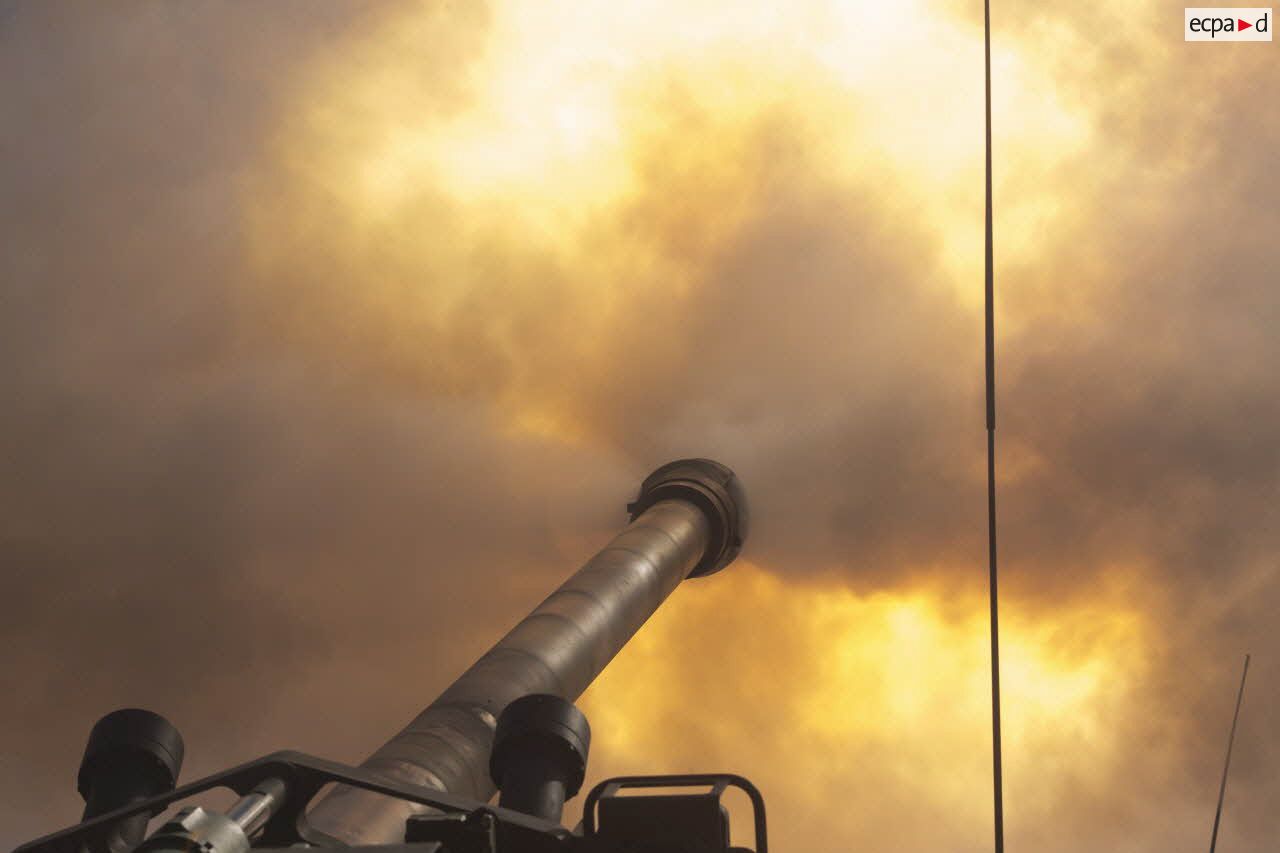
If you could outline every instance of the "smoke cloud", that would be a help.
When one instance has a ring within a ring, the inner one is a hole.
[[[187,779],[283,747],[356,762],[405,722],[625,521],[624,504],[648,470],[676,456],[710,455],[738,471],[752,500],[753,532],[740,566],[679,590],[582,700],[596,733],[591,774],[733,769],[761,784],[779,849],[987,849],[990,835],[981,327],[981,9],[942,0],[901,4],[890,20],[870,4],[803,3],[784,14],[737,4],[494,4],[137,4],[126,8],[19,2],[0,9],[0,144],[2,461],[0,664],[12,684],[0,727],[0,841],[12,846],[76,820],[74,776],[89,725],[115,706],[153,707],[181,726],[188,744]],[[1280,117],[1262,106],[1280,81],[1266,44],[1186,44],[1159,3],[996,6],[995,76],[1000,508],[1009,846],[1033,850],[1176,850],[1207,837],[1241,655],[1255,653],[1221,831],[1224,848],[1269,850],[1275,837],[1277,666],[1269,654],[1277,605],[1280,293],[1276,290]]]

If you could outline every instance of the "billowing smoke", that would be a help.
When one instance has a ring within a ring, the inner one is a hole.
[[[804,3],[787,12],[705,3],[551,4],[491,4],[78,5],[15,3],[0,11],[0,189],[4,456],[0,660],[11,686],[0,732],[0,841],[12,845],[75,820],[74,774],[88,726],[114,706],[154,707],[187,735],[189,778],[280,747],[356,761],[404,722],[624,521],[623,506],[645,472],[677,455],[710,455],[736,468],[752,497],[754,528],[742,566],[680,590],[583,701],[597,729],[593,773],[740,769],[763,785],[780,847],[983,850],[989,837],[980,292],[981,12],[953,2],[905,3],[891,17],[871,4]],[[1012,848],[1172,850],[1207,835],[1241,654],[1255,652],[1222,833],[1235,849],[1267,849],[1274,838],[1276,666],[1267,647],[1276,606],[1280,290],[1276,290],[1280,119],[1263,105],[1280,80],[1263,44],[1183,44],[1173,11],[1152,3],[1060,8],[1022,2],[996,11],[996,225],[1009,839]]]

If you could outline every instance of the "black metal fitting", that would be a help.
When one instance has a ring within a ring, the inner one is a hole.
[[[584,779],[590,740],[590,728],[584,715],[570,702],[551,694],[530,694],[511,702],[498,718],[490,763],[490,774],[501,792],[499,806],[552,821],[560,821],[564,802],[578,793]]]
[[[77,787],[86,804],[82,819],[86,820],[173,790],[181,768],[184,750],[182,738],[176,727],[157,714],[141,709],[122,709],[107,714],[96,723],[90,733],[78,775]],[[148,816],[144,814],[122,819],[107,836],[107,850],[130,849],[141,841],[145,832]]]
[[[409,844],[435,842],[442,844],[445,851],[465,851],[469,853],[493,853],[499,849],[497,825],[494,815],[486,810],[479,810],[469,814],[433,814],[417,815],[408,819],[406,826],[405,843]]]
[[[694,458],[678,460],[661,466],[644,480],[637,499],[627,506],[633,520],[658,501],[670,499],[689,501],[703,510],[711,526],[711,536],[703,558],[690,573],[688,577],[699,577],[715,573],[729,564],[740,552],[748,530],[748,509],[744,491],[740,481],[730,468],[708,459]]]
[[[753,784],[740,775],[707,774],[618,777],[600,782],[589,792],[584,803],[582,828],[589,850],[666,851],[676,850],[709,853],[767,853],[768,847],[764,798]],[[730,846],[730,819],[721,799],[728,788],[738,788],[751,801],[754,832],[754,848]],[[634,793],[644,789],[665,789],[666,793],[640,796],[621,795],[625,789]],[[678,788],[690,788],[689,793],[673,793]]]

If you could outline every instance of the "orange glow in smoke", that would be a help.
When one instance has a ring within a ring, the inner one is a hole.
[[[780,828],[786,849],[855,849],[859,839],[911,835],[911,828],[880,826],[905,814],[928,815],[920,837],[980,838],[989,830],[990,750],[989,644],[986,603],[980,595],[956,595],[941,584],[865,595],[831,582],[789,582],[748,563],[680,589],[592,687],[582,703],[596,731],[594,774],[690,771],[706,767],[742,772],[762,787],[768,801],[792,817],[794,825]],[[1118,753],[1119,706],[1146,670],[1148,627],[1141,613],[1118,601],[1074,604],[1044,611],[1005,601],[1002,617],[1002,674],[1006,776],[1018,796],[1009,803],[1012,824],[1034,819],[1072,784],[1105,784]],[[834,794],[874,788],[874,811]],[[899,804],[891,818],[882,812],[887,801]],[[1046,762],[1053,762],[1052,778],[1041,775]]]

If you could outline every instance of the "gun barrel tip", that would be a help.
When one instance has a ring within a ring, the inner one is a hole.
[[[746,495],[740,480],[730,468],[714,460],[703,458],[677,459],[660,466],[643,481],[637,499],[627,506],[633,520],[657,501],[671,499],[688,501],[702,509],[710,522],[711,538],[703,558],[688,577],[705,576],[721,570],[737,557],[746,539],[749,517]]]

